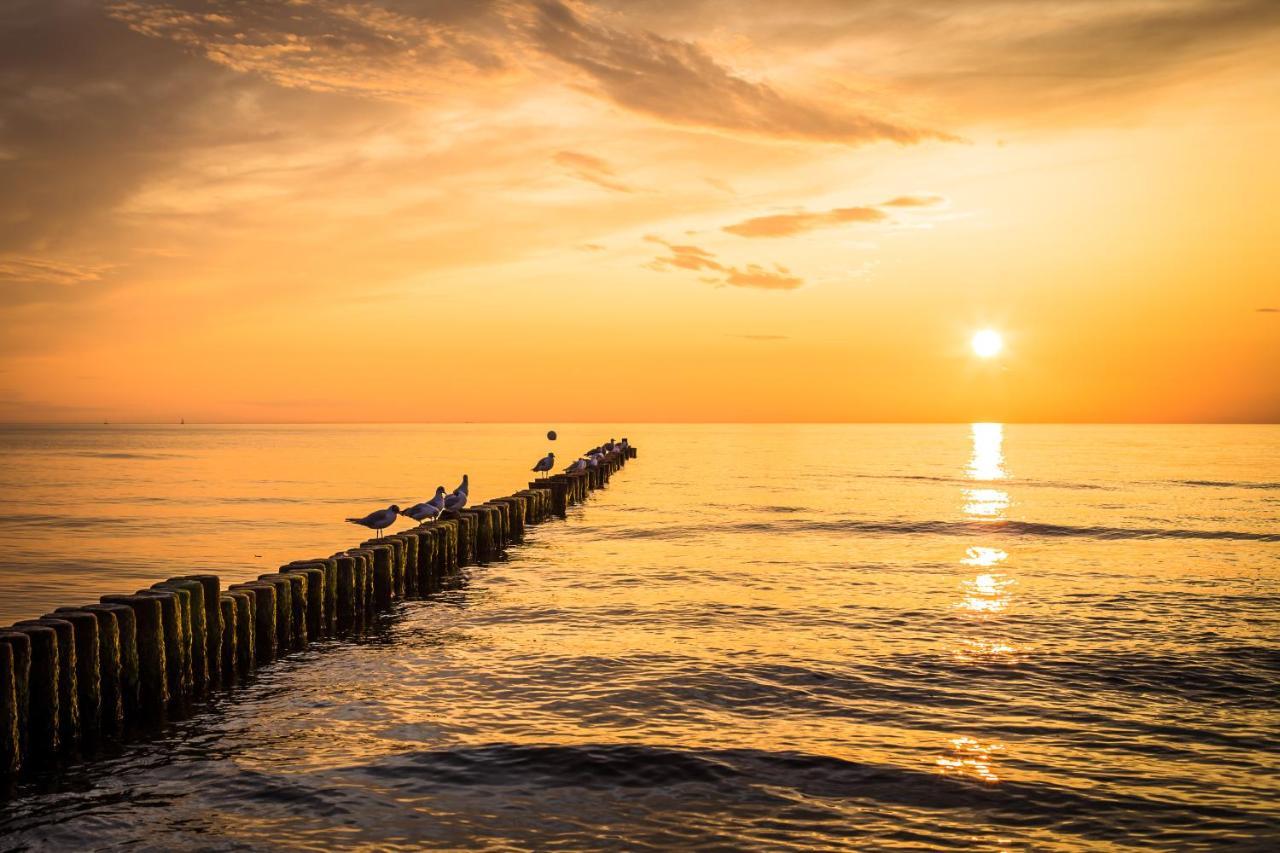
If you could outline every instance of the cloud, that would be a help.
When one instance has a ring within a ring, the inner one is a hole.
[[[243,3],[235,0],[170,0],[166,2],[119,0],[108,5],[108,13],[141,34],[172,40],[218,64],[235,70],[259,74],[283,86],[317,91],[358,93],[395,99],[427,97],[447,79],[474,83],[476,74],[491,75],[507,70],[511,64],[509,25],[501,11],[506,4],[492,0],[438,0],[428,3],[381,2],[360,4],[330,0]]]
[[[838,208],[824,212],[800,212],[792,214],[782,214],[751,218],[723,228],[726,232],[739,236],[753,238],[761,237],[766,238],[785,237],[826,227],[831,227],[849,223],[874,223],[886,221],[889,216],[875,207],[858,207]]]
[[[732,73],[695,42],[664,37],[645,30],[613,28],[581,17],[561,0],[541,0],[534,5],[537,13],[531,32],[542,51],[579,70],[599,94],[628,109],[674,123],[774,137],[859,145],[884,140],[905,144],[951,137],[936,131],[908,126],[868,114],[785,95],[766,83],[751,81]]]
[[[633,192],[632,188],[615,179],[615,172],[607,162],[596,156],[573,151],[564,150],[556,153],[553,158],[556,163],[566,169],[577,178],[613,191],[627,193]]]
[[[788,340],[789,336],[773,334],[738,334],[729,336],[751,341],[766,342]]]
[[[881,203],[880,207],[914,208],[936,206],[945,203],[946,199],[942,196],[925,194],[926,195],[909,195],[899,196]]]
[[[669,250],[669,254],[655,258],[646,267],[658,271],[677,269],[692,271],[708,271],[715,274],[701,277],[705,282],[737,287],[774,290],[793,290],[802,287],[805,282],[800,277],[793,275],[789,269],[779,264],[774,264],[770,270],[757,264],[749,264],[744,267],[727,265],[719,261],[714,254],[697,246],[673,244],[653,235],[645,236],[646,241],[661,244]]]
[[[78,264],[39,258],[11,256],[0,258],[0,284],[11,283],[30,284],[40,286],[66,286],[99,281],[111,266]]]
[[[1263,307],[1258,309],[1257,307],[1256,312],[1261,313],[1280,313],[1280,308],[1270,307]]]

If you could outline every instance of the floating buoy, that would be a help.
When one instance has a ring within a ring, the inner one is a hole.
[[[547,439],[553,441],[557,439],[556,431],[552,430],[547,433]]]

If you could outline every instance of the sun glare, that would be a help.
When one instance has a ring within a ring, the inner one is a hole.
[[[999,354],[1003,348],[1003,339],[999,333],[990,329],[985,329],[975,333],[971,341],[972,348],[976,355],[982,358],[991,358]]]

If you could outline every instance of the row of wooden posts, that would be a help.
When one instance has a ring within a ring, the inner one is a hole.
[[[562,474],[531,482],[528,489],[478,505],[408,530],[370,540],[333,556],[292,562],[273,573],[222,589],[215,574],[175,576],[132,594],[103,595],[98,603],[59,608],[43,617],[0,629],[0,797],[20,779],[48,774],[107,745],[146,736],[170,720],[186,716],[202,699],[245,683],[256,670],[317,640],[358,635],[399,600],[423,598],[461,583],[461,568],[501,559],[507,546],[522,542],[526,526],[566,516],[567,508],[608,483],[610,476],[636,454],[635,448],[617,449],[598,466],[576,474]]]

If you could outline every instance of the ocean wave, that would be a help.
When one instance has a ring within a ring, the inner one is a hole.
[[[1267,490],[1280,490],[1280,483],[1260,481],[1225,481],[1186,479],[1184,480],[1176,480],[1170,481],[1180,485],[1220,488],[1256,489]]]
[[[748,522],[711,525],[624,528],[612,530],[611,535],[627,538],[678,538],[702,535],[709,531],[771,533],[837,533],[841,532],[873,534],[966,536],[998,534],[1017,536],[1070,537],[1110,540],[1145,539],[1231,540],[1269,542],[1280,542],[1280,534],[1249,531],[1182,528],[1136,528],[1095,525],[1068,525],[1016,520],[967,521],[921,520],[867,520],[863,519],[805,520],[780,519],[772,522]]]

